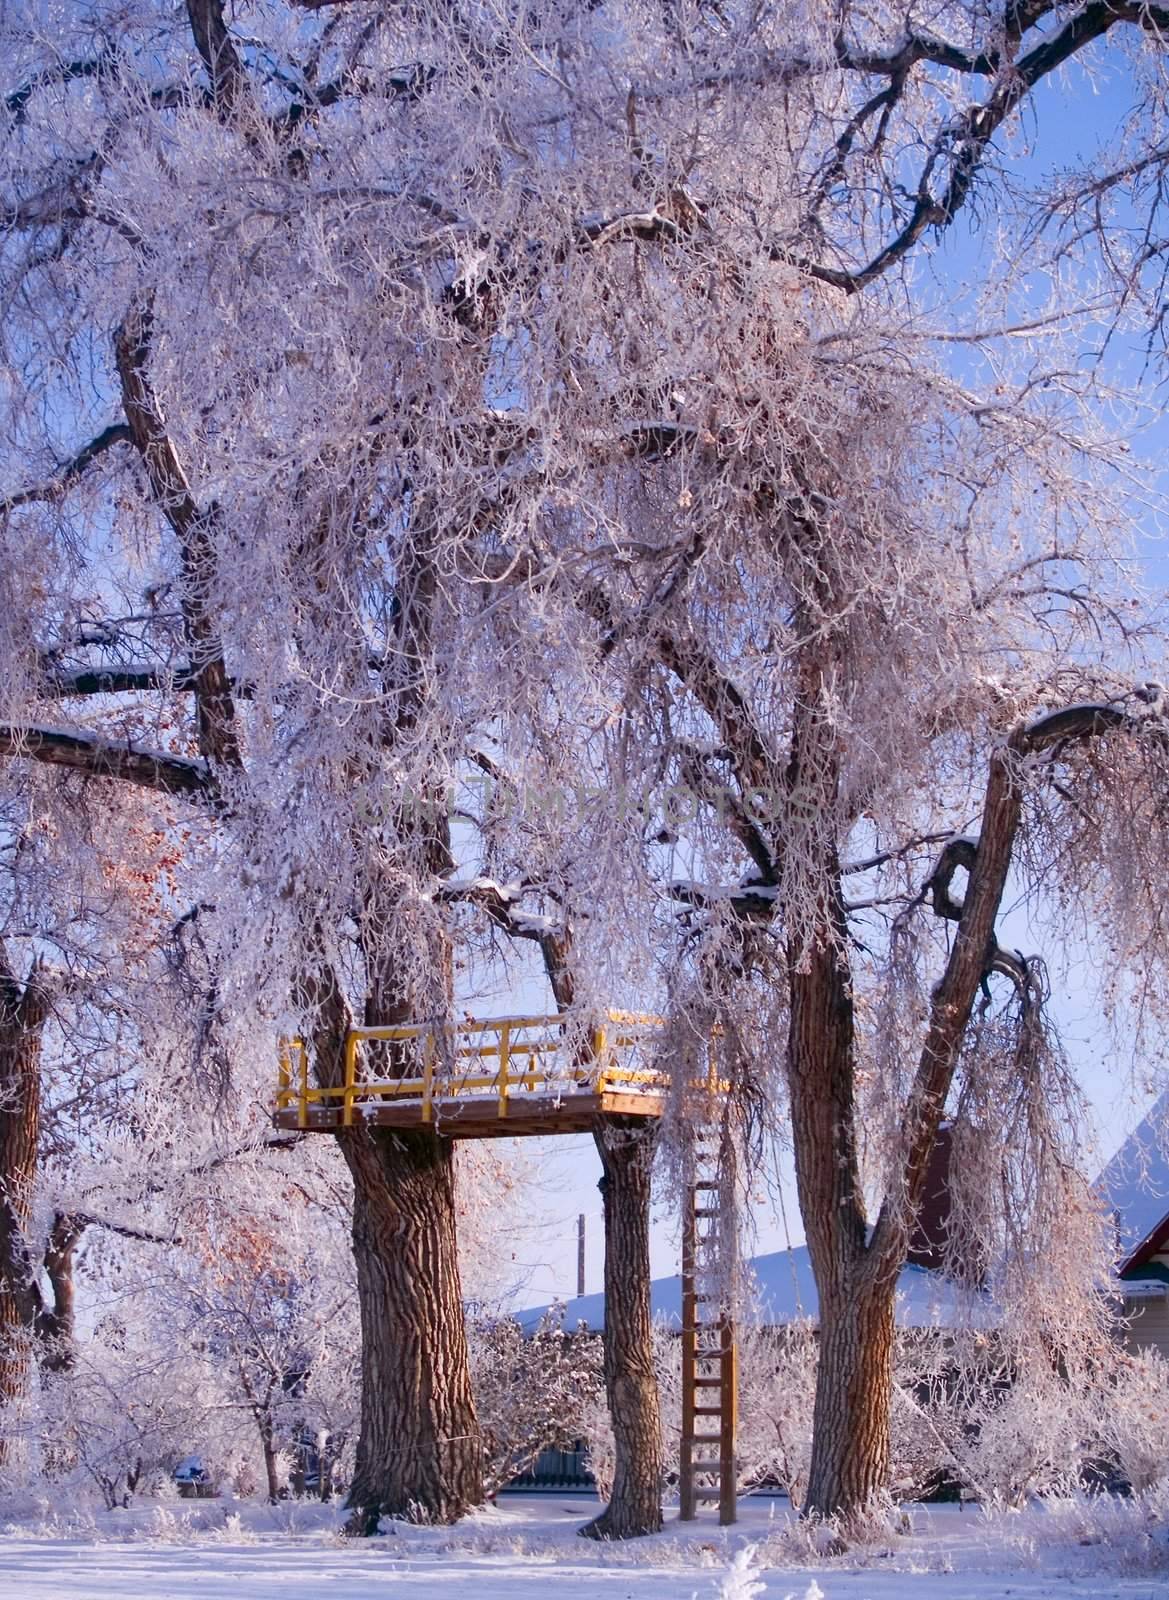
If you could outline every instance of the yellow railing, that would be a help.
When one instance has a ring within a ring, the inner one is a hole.
[[[664,1093],[669,1082],[663,1073],[637,1065],[662,1018],[610,1010],[602,1022],[584,1031],[570,1014],[485,1019],[445,1027],[433,1024],[354,1028],[346,1036],[342,1083],[322,1088],[310,1082],[308,1053],[302,1039],[281,1041],[277,1111],[296,1106],[298,1126],[309,1127],[311,1105],[341,1110],[341,1126],[352,1126],[362,1106],[384,1100],[411,1099],[420,1101],[420,1121],[432,1122],[435,1102],[494,1096],[499,1119],[506,1119],[513,1091],[533,1093],[630,1091]],[[395,1046],[405,1059],[398,1076],[371,1076],[367,1046],[379,1043]]]

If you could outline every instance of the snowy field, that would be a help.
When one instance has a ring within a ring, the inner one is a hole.
[[[450,1530],[397,1527],[378,1540],[350,1542],[338,1537],[339,1512],[326,1507],[233,1505],[182,1502],[109,1514],[66,1516],[35,1505],[10,1506],[0,1525],[0,1596],[7,1600],[430,1600],[438,1593],[478,1600],[915,1600],[1057,1600],[1163,1600],[1169,1590],[1169,1547],[1163,1506],[1152,1517],[1122,1501],[1094,1507],[1079,1503],[1000,1516],[952,1507],[912,1508],[910,1530],[895,1539],[835,1557],[810,1551],[782,1502],[748,1501],[738,1527],[722,1531],[714,1523],[668,1524],[662,1535],[635,1544],[598,1546],[576,1538],[576,1530],[596,1506],[582,1497],[544,1495],[508,1498]]]

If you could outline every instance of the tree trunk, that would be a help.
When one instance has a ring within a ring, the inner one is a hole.
[[[788,1076],[797,1183],[820,1304],[821,1325],[811,1464],[805,1515],[854,1518],[888,1488],[894,1295],[941,1117],[978,985],[985,975],[1020,813],[1021,793],[1013,763],[1042,737],[1025,730],[1012,736],[1011,750],[992,755],[979,837],[946,968],[931,997],[929,1024],[901,1126],[901,1156],[871,1235],[868,1229],[858,1153],[855,1024],[847,922],[835,839],[824,833],[818,865],[823,894],[807,939],[788,936],[789,1007]],[[797,702],[788,782],[796,794],[809,773],[818,776],[822,793],[836,797],[841,766],[831,721],[824,716],[823,664],[813,655],[805,665],[803,690]]]
[[[40,1297],[28,1240],[37,1169],[40,1101],[40,1048],[46,1006],[36,970],[24,986],[15,980],[0,949],[0,1473],[13,1468],[20,1453],[15,1424],[27,1391]]]
[[[594,1134],[603,1166],[605,1254],[604,1374],[615,1443],[615,1472],[609,1506],[581,1532],[596,1539],[619,1539],[654,1533],[661,1529],[662,1444],[658,1388],[653,1362],[650,1298],[649,1235],[651,1178],[656,1129],[647,1119],[608,1117]]]
[[[824,797],[817,828],[812,834],[818,899],[806,923],[789,931],[787,956],[789,995],[788,1078],[797,1188],[820,1305],[820,1343],[809,1482],[803,1513],[814,1517],[858,1513],[886,1488],[889,1460],[890,1361],[893,1287],[898,1266],[881,1274],[866,1253],[867,1222],[857,1143],[855,1020],[848,933],[833,818],[840,780],[840,752],[834,727],[824,713],[826,660],[818,647],[802,662],[787,780],[792,795],[807,789]]]
[[[280,1488],[277,1461],[278,1453],[275,1447],[273,1425],[271,1415],[267,1412],[258,1419],[266,1481],[268,1503],[274,1504],[278,1502]]]
[[[854,1280],[820,1293],[819,1354],[813,1424],[814,1447],[803,1513],[819,1517],[849,1515],[874,1502],[887,1489],[889,1470],[889,1436],[894,1328],[894,1288],[859,1284]]]
[[[51,1304],[43,1308],[37,1320],[38,1351],[42,1372],[59,1373],[71,1371],[75,1360],[75,1251],[85,1232],[86,1220],[57,1211],[43,1255],[43,1263],[52,1291]]]
[[[586,1536],[601,1539],[636,1537],[661,1530],[662,1453],[659,1392],[653,1358],[649,1248],[651,1174],[657,1127],[652,1121],[638,1118],[605,1117],[593,1132],[601,1160],[605,1231],[604,1284],[605,1299],[604,1366],[607,1399],[615,1445],[614,1479],[608,1508],[580,1531]],[[559,1008],[568,1012],[576,1002],[571,935],[548,933],[539,940],[545,969]]]
[[[482,1501],[482,1449],[471,1386],[457,1252],[453,1144],[430,1132],[353,1128],[338,1135],[354,1184],[353,1244],[357,1271],[362,1331],[362,1417],[355,1472],[348,1503],[354,1512],[354,1531],[373,1532],[381,1514],[413,1521],[449,1523]]]

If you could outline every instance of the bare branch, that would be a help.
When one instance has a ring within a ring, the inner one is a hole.
[[[1159,35],[1169,31],[1169,8],[1120,0],[1092,0],[1069,18],[1062,28],[998,74],[996,85],[987,100],[941,126],[923,166],[910,216],[898,233],[863,267],[852,270],[829,267],[786,245],[772,246],[769,258],[791,264],[812,278],[852,294],[863,289],[908,254],[930,227],[940,231],[949,226],[965,203],[994,134],[1037,84],[1118,23],[1131,23]],[[895,75],[893,63],[901,55],[851,59],[845,51],[845,65]],[[990,56],[961,61],[956,58],[939,63],[966,72],[998,71]],[[951,175],[940,195],[931,192],[930,181],[935,167],[945,159]],[[1020,24],[1030,27],[1049,7],[1012,7]],[[906,57],[907,71],[914,59],[911,47]],[[916,60],[934,60],[927,52]]]
[[[755,864],[763,884],[774,885],[778,877],[777,861],[772,847],[742,796],[720,780],[702,753],[686,749],[681,755],[680,766],[682,780],[701,801],[714,808],[727,824],[736,839]]]
[[[951,834],[947,831],[916,836],[903,845],[884,851],[878,852],[872,856],[842,863],[840,871],[842,876],[856,875],[873,870],[894,860],[899,859],[924,846],[939,843],[950,838]]]
[[[83,1212],[69,1213],[68,1222],[79,1231],[87,1227],[96,1227],[123,1237],[143,1242],[165,1245],[180,1245],[185,1241],[179,1233],[161,1234],[100,1215]]]
[[[62,466],[54,477],[46,482],[17,492],[6,498],[0,499],[0,515],[26,504],[58,500],[81,477],[92,462],[116,445],[132,441],[130,427],[124,423],[115,423],[106,427]]]

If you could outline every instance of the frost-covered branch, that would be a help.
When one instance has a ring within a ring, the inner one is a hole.
[[[150,303],[136,302],[119,328],[115,340],[116,362],[129,429],[142,458],[157,502],[178,538],[182,573],[182,599],[186,636],[195,673],[200,752],[216,765],[239,766],[240,756],[233,695],[208,594],[214,571],[213,527],[217,519],[217,508],[204,512],[195,503],[146,371],[150,355],[153,319]],[[205,8],[217,13],[217,3]]]

